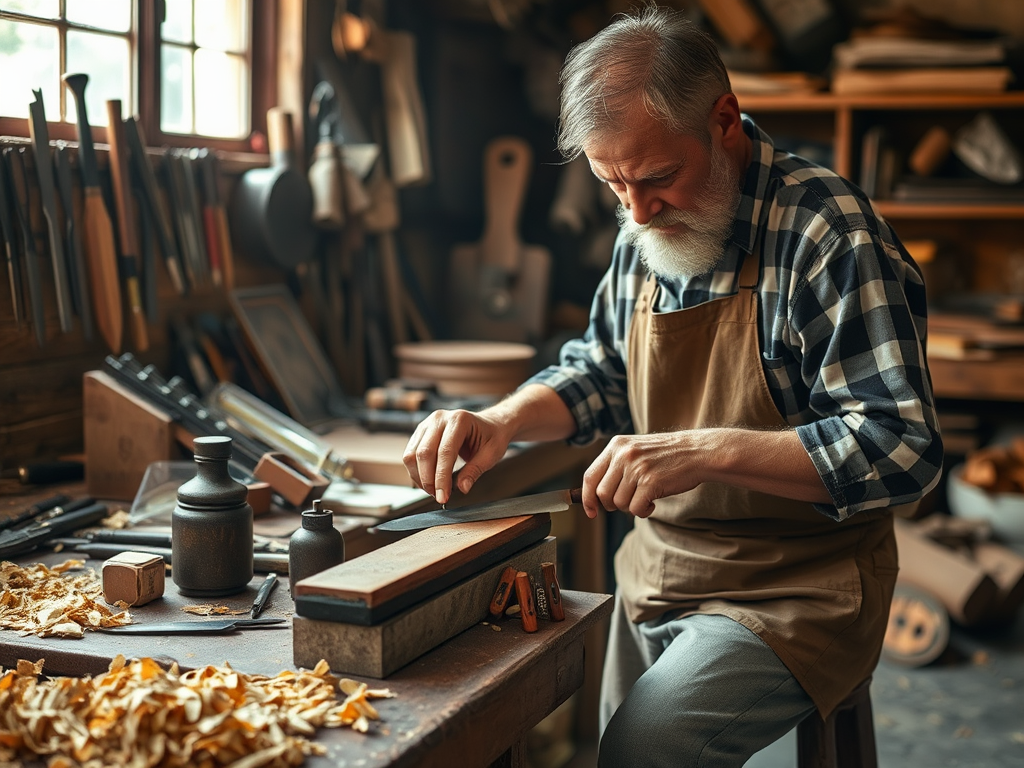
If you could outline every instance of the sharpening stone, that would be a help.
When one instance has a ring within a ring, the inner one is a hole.
[[[322,658],[328,662],[332,672],[379,678],[383,678],[462,631],[487,618],[489,604],[502,572],[508,566],[527,572],[537,582],[541,577],[541,562],[556,562],[556,539],[549,536],[476,574],[383,622],[372,626],[318,620],[296,615],[293,619],[293,660],[298,667],[313,668]],[[520,621],[505,625],[503,631],[521,631]]]

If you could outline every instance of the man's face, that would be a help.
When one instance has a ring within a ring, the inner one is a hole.
[[[658,275],[673,278],[689,277],[711,272],[721,259],[724,243],[730,234],[740,195],[738,170],[729,154],[716,142],[709,148],[697,138],[673,133],[655,119],[646,116],[627,132],[602,135],[588,144],[586,150],[593,172],[613,190],[619,199],[619,222],[628,241],[635,247],[646,266]]]

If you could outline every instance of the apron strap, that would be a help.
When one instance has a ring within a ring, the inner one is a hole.
[[[738,284],[738,288],[756,288],[759,276],[759,259],[756,254],[757,248],[755,247],[754,252],[740,256],[743,260],[739,277]]]

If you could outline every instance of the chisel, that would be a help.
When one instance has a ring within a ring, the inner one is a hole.
[[[62,332],[69,333],[73,330],[72,311],[67,267],[64,255],[62,229],[58,220],[52,158],[50,152],[49,137],[41,90],[32,90],[36,100],[30,104],[29,130],[33,148],[34,162],[37,174],[41,204],[46,222],[59,321]]]
[[[139,282],[138,257],[139,252],[128,167],[128,154],[121,115],[122,109],[120,99],[106,100],[108,123],[109,162],[113,184],[115,208],[117,214],[121,271],[125,285],[135,346],[137,351],[146,351],[149,347],[149,341],[146,317],[143,309]]]
[[[0,158],[0,228],[3,234],[4,252],[8,273],[9,283],[16,327],[20,330],[22,318],[25,314],[24,301],[22,295],[22,286],[20,257],[14,223],[10,213],[11,196],[13,196],[13,188],[8,185],[9,173],[6,161]]]
[[[79,160],[82,178],[84,201],[84,238],[86,258],[89,271],[95,318],[101,334],[112,351],[117,353],[121,350],[123,331],[123,319],[117,256],[110,217],[104,202],[84,94],[88,76],[84,74],[66,74],[61,78],[76,99],[79,146]]]
[[[162,203],[156,177],[146,151],[146,143],[142,128],[135,116],[125,120],[124,129],[125,135],[136,173],[135,177],[150,214],[161,253],[164,259],[166,268],[177,293],[182,296],[188,292],[184,277],[184,268],[166,208]]]
[[[57,180],[57,186],[65,213],[68,265],[69,281],[71,286],[72,300],[75,310],[81,320],[84,338],[88,341],[93,340],[93,329],[92,308],[87,285],[87,278],[79,228],[76,224],[73,195],[70,159],[70,150],[64,141],[58,141],[55,153],[55,161]]]
[[[31,227],[31,217],[28,176],[24,160],[25,147],[4,149],[4,156],[8,161],[14,205],[21,228],[23,239],[24,264],[28,287],[29,308],[37,342],[41,348],[45,345],[46,336],[40,272],[33,231]]]

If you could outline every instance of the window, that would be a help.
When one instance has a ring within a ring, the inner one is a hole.
[[[204,145],[245,151],[254,125],[261,125],[268,99],[260,95],[273,92],[262,83],[272,71],[272,61],[253,62],[253,41],[274,22],[266,17],[276,3],[257,3],[252,0],[3,0],[0,19],[0,133],[25,135],[33,89],[41,89],[52,138],[75,138],[76,102],[59,80],[63,73],[83,72],[89,75],[84,97],[91,126],[107,125],[106,100],[120,99],[124,117],[138,113],[150,142],[193,147],[200,136]]]

